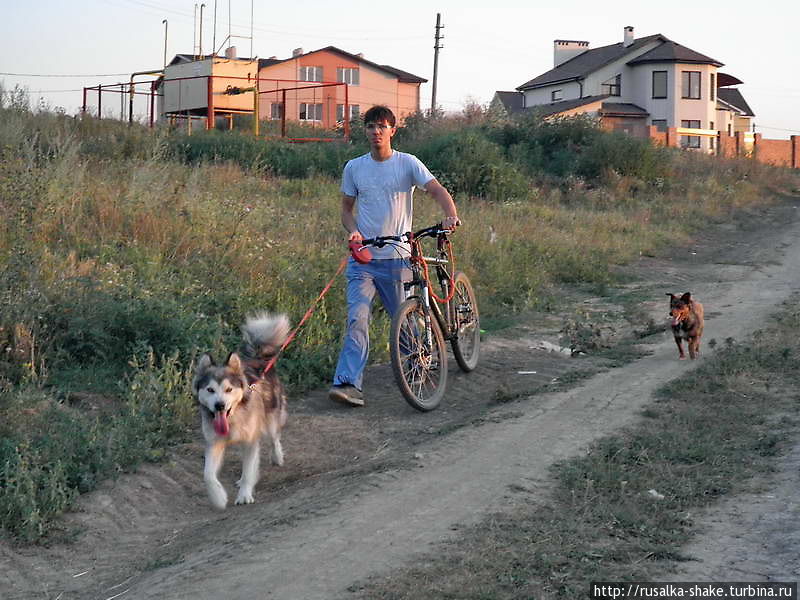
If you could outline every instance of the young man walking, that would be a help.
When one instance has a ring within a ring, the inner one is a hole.
[[[371,152],[347,162],[344,169],[341,187],[342,194],[341,219],[351,242],[381,236],[401,235],[412,230],[414,187],[420,187],[435,199],[444,213],[442,227],[453,230],[460,224],[452,197],[415,156],[392,150],[391,141],[396,132],[396,117],[386,106],[374,106],[365,113],[364,120]],[[411,255],[408,244],[371,248],[372,260],[367,264],[361,264],[351,258],[346,270],[348,312],[346,333],[329,395],[332,400],[353,406],[364,406],[362,390],[363,374],[368,359],[369,343],[368,332],[372,302],[377,291],[389,315],[394,315],[405,298],[403,282],[410,275],[405,260]]]

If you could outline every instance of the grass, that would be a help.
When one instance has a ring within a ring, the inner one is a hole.
[[[794,440],[800,418],[800,371],[796,360],[800,347],[795,331],[800,324],[800,305],[796,300],[777,316],[772,326],[743,345],[729,340],[690,377],[663,387],[654,402],[643,410],[641,422],[595,442],[587,453],[552,466],[552,490],[544,499],[517,498],[522,507],[511,513],[494,514],[420,562],[427,566],[398,571],[388,577],[351,588],[358,598],[420,598],[420,589],[426,589],[424,598],[584,598],[591,581],[647,581],[670,569],[673,562],[687,560],[682,547],[696,531],[693,515],[722,498],[750,489]]]
[[[297,323],[345,254],[339,212],[338,176],[344,161],[365,147],[338,143],[294,145],[215,131],[191,136],[31,109],[21,93],[0,92],[0,348],[0,418],[4,440],[0,454],[0,484],[13,490],[0,510],[0,527],[10,536],[33,540],[44,534],[73,498],[101,479],[135,466],[135,455],[158,459],[193,426],[188,391],[177,382],[188,381],[194,355],[203,350],[221,356],[239,342],[238,326],[246,314],[259,309],[283,310]],[[615,280],[614,266],[657,251],[666,243],[686,242],[696,227],[747,216],[773,200],[768,190],[796,187],[793,174],[747,161],[718,161],[644,146],[623,136],[608,136],[584,121],[509,123],[474,110],[452,119],[413,118],[397,136],[397,148],[418,153],[454,192],[465,225],[454,238],[457,265],[473,279],[486,327],[502,327],[523,310],[549,308],[554,285],[580,285],[602,290]],[[322,385],[333,371],[346,312],[339,282],[280,361],[281,372],[294,394]],[[106,395],[112,414],[87,415],[70,402],[86,392]],[[372,360],[385,360],[389,321],[379,311],[373,325]],[[61,438],[79,439],[88,452],[79,463],[54,452]],[[416,224],[434,223],[440,209],[421,193],[416,205]],[[583,323],[576,323],[573,334],[580,343],[596,343]],[[144,416],[149,410],[167,421],[161,430]],[[60,426],[44,435],[45,423],[58,414]],[[551,151],[558,140],[574,154]],[[119,441],[124,427],[135,432],[130,440]],[[610,158],[604,169],[595,168],[603,154]]]

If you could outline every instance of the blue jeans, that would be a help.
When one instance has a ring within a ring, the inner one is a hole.
[[[369,351],[369,327],[372,304],[376,291],[390,316],[394,315],[406,296],[402,281],[410,279],[410,272],[404,259],[377,259],[365,264],[358,263],[351,258],[348,263],[346,272],[347,284],[346,292],[348,307],[347,328],[333,381],[334,385],[349,384],[361,389]]]

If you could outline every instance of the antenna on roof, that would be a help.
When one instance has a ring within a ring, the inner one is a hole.
[[[193,31],[193,47],[192,49],[193,57],[196,57],[197,51],[197,17],[198,5],[199,4],[195,3],[194,8]]]
[[[216,55],[217,51],[216,44],[216,34],[217,12],[217,0],[215,0],[214,3],[213,29],[212,40],[212,55]]]
[[[162,22],[164,25],[164,69],[167,65],[167,44],[168,26],[168,22],[165,18]]]

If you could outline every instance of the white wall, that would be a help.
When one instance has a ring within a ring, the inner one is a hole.
[[[709,93],[710,87],[710,73],[717,73],[717,67],[710,65],[684,64],[678,63],[673,65],[676,82],[674,98],[675,102],[675,126],[680,128],[682,120],[700,120],[700,129],[709,129],[711,121],[715,121],[715,128],[717,128],[716,121],[716,99],[712,101]],[[686,99],[682,98],[681,80],[683,71],[700,71],[700,99]],[[701,138],[701,149],[709,150],[709,143],[707,138]]]
[[[197,61],[167,66],[165,73],[165,79],[162,85],[164,96],[162,113],[183,110],[188,110],[207,107],[208,101],[208,85],[206,77],[211,74],[212,58],[201,61]],[[185,79],[183,78],[199,77],[195,79]],[[175,79],[180,79],[180,81],[169,81]]]
[[[552,103],[551,94],[554,90],[562,90],[562,96],[561,100],[567,100],[576,99],[581,97],[581,87],[578,82],[573,81],[555,84],[545,87],[524,91],[525,101],[525,107]]]

